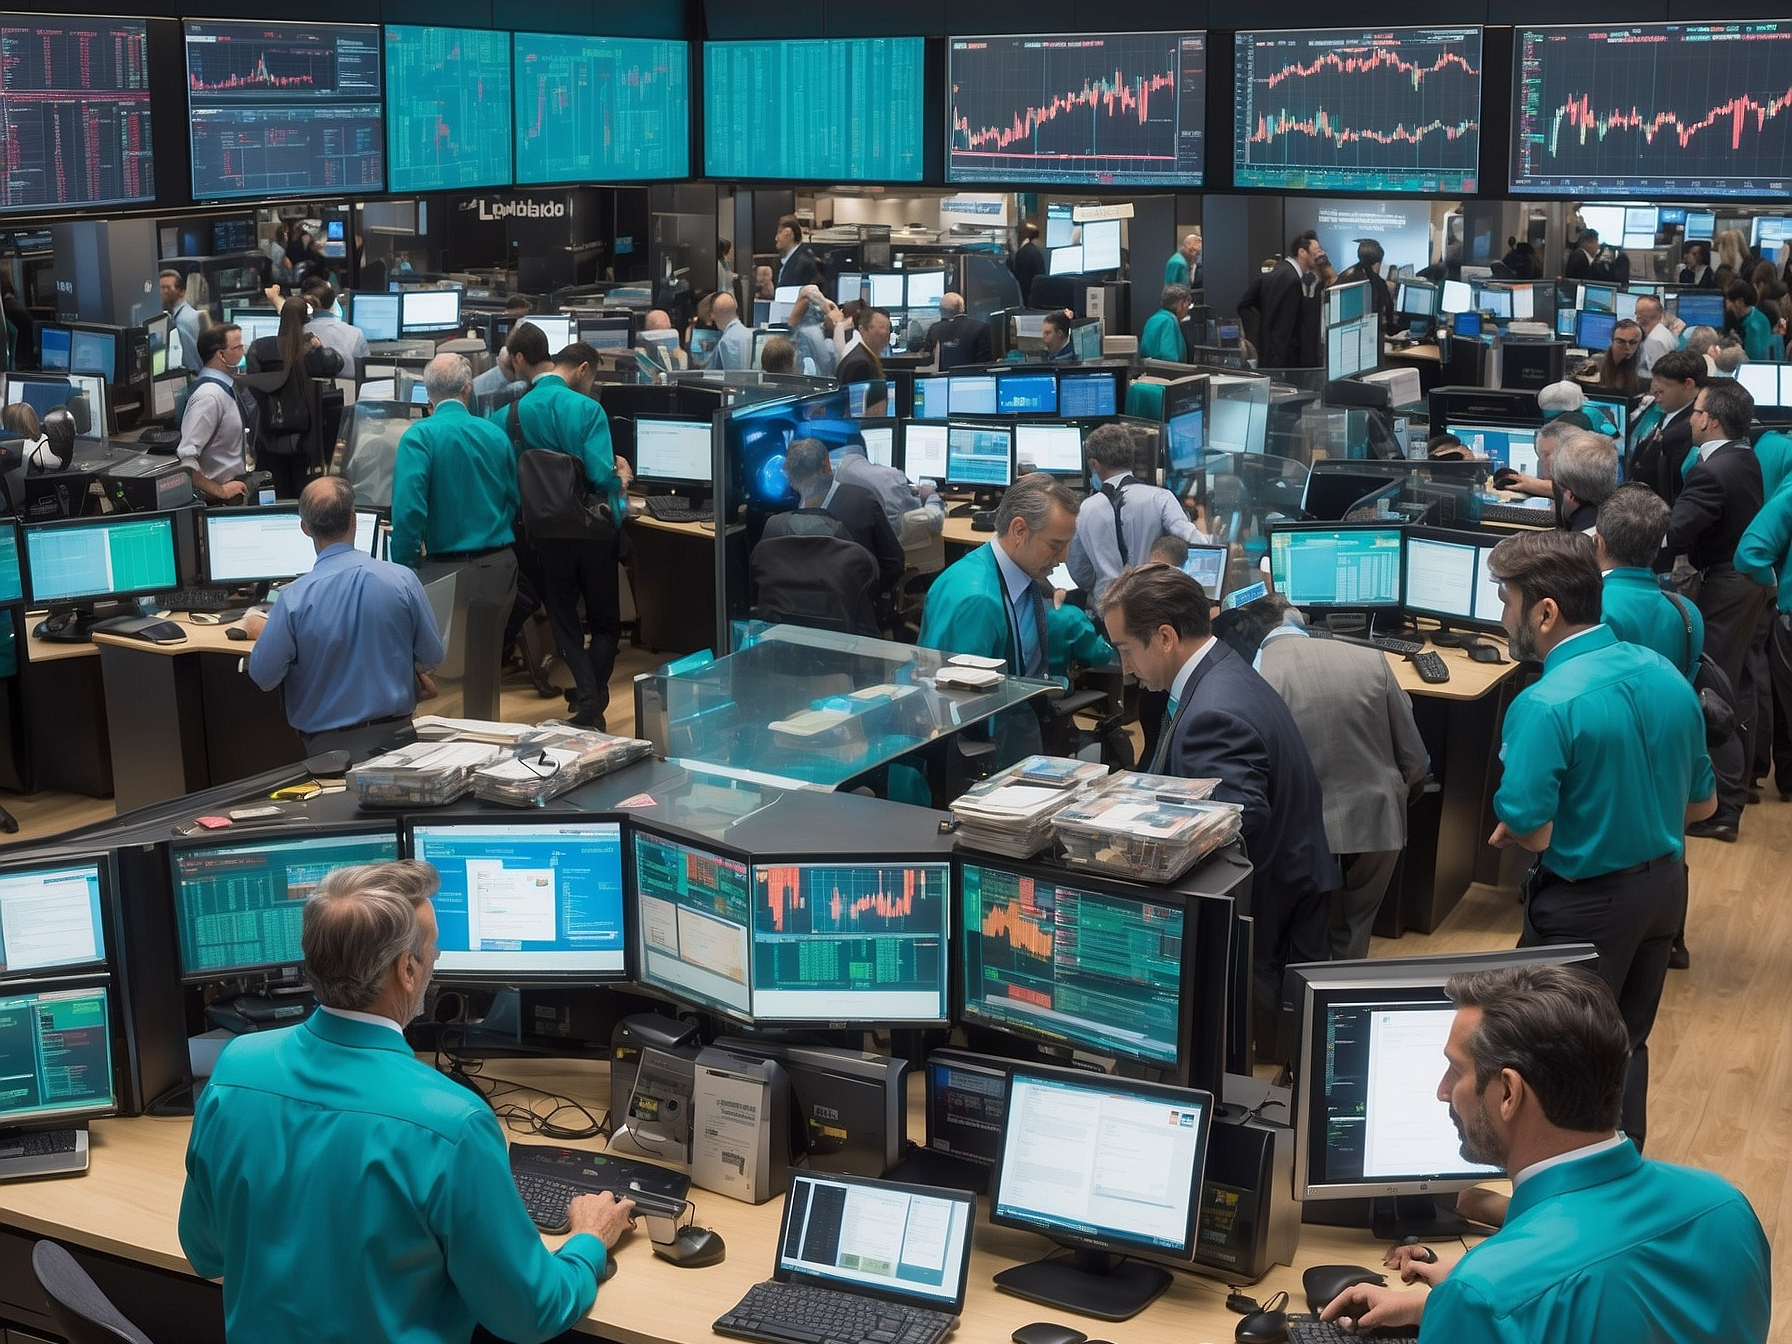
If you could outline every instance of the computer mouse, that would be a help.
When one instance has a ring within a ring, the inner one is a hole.
[[[1235,1329],[1235,1340],[1242,1344],[1281,1344],[1288,1340],[1287,1315],[1284,1311],[1265,1310],[1252,1313],[1242,1318]]]
[[[617,1274],[618,1263],[613,1253],[606,1254],[604,1268],[597,1278],[600,1284],[607,1282]]]
[[[225,632],[227,638],[233,641],[247,641],[249,637],[247,630],[238,624],[229,628]]]
[[[1489,642],[1481,641],[1468,647],[1467,651],[1470,658],[1477,663],[1494,664],[1501,664],[1506,661],[1497,646]]]
[[[656,1256],[681,1267],[700,1268],[720,1263],[725,1257],[725,1244],[719,1234],[707,1228],[692,1226],[681,1230],[673,1242],[665,1245],[653,1243],[653,1251]]]
[[[1359,1266],[1334,1264],[1309,1267],[1304,1273],[1302,1281],[1309,1310],[1318,1314],[1347,1288],[1360,1283],[1371,1283],[1385,1287],[1388,1279],[1382,1273]]]
[[[1085,1334],[1071,1327],[1052,1322],[1040,1321],[1023,1326],[1013,1331],[1012,1338],[1017,1344],[1084,1344],[1087,1338]]]

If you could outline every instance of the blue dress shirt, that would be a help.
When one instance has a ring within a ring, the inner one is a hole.
[[[744,371],[752,368],[753,343],[753,331],[737,318],[720,334],[713,366],[726,371]]]

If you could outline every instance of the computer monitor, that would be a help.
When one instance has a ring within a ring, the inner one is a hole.
[[[1361,318],[1368,309],[1368,280],[1335,285],[1324,291],[1324,317],[1326,326],[1334,326]]]
[[[1745,363],[1737,367],[1735,374],[1736,381],[1749,391],[1757,407],[1778,408],[1784,404],[1781,389],[1781,373],[1784,365]]]
[[[1627,206],[1624,211],[1624,220],[1621,244],[1623,248],[1644,250],[1653,248],[1660,226],[1660,210],[1656,207]]]
[[[407,290],[401,293],[401,335],[409,335],[457,329],[461,324],[461,308],[462,292],[458,289]]]
[[[1780,244],[1792,237],[1792,218],[1769,216],[1755,216],[1751,221],[1750,245],[1765,254],[1777,251]]]
[[[25,594],[18,527],[10,520],[0,520],[0,606],[22,603]]]
[[[865,447],[867,459],[876,465],[893,468],[895,459],[895,421],[881,424],[861,424],[860,437]]]
[[[637,917],[635,932],[637,979],[642,986],[681,1001],[751,1020],[750,949],[752,925],[751,892],[746,856],[631,826]]]
[[[1450,423],[1445,429],[1455,435],[1474,455],[1532,476],[1538,475],[1539,463],[1536,442],[1538,431],[1536,427]]]
[[[203,983],[252,975],[289,973],[300,964],[303,906],[329,872],[340,867],[393,861],[400,855],[395,825],[265,833],[253,838],[176,842],[170,847],[181,978],[188,983]]]
[[[1685,241],[1711,241],[1715,235],[1716,213],[1711,211],[1687,210],[1685,220]]]
[[[1616,439],[1621,455],[1628,443],[1630,418],[1630,399],[1622,394],[1589,389],[1585,392],[1582,410],[1594,424],[1595,431]]]
[[[712,483],[712,426],[708,423],[637,416],[635,423],[635,476],[645,483],[709,487]]]
[[[997,410],[999,414],[1050,416],[1058,414],[1058,390],[1056,376],[1051,372],[1002,373],[997,380]]]
[[[296,506],[275,505],[246,510],[206,510],[201,516],[207,578],[211,583],[228,585],[287,580],[310,572],[317,556],[312,538],[303,532]]]
[[[384,35],[389,173],[389,189],[395,193],[507,187],[514,181],[512,150],[512,45],[510,32],[437,26],[387,25]],[[331,220],[332,236],[339,237],[341,221]]]
[[[1093,274],[1120,270],[1122,262],[1121,220],[1116,219],[1086,222],[1082,229],[1083,266],[1085,273]]]
[[[79,974],[85,970],[100,971],[107,965],[108,953],[102,909],[114,882],[110,855],[69,859],[32,861],[0,867],[0,977],[12,979]]]
[[[598,350],[628,348],[632,321],[630,316],[625,314],[613,316],[583,317],[577,320],[578,339]]]
[[[1624,318],[1634,319],[1639,295],[1626,291],[1620,291],[1616,297],[1615,304],[1615,317]]]
[[[246,347],[263,338],[274,338],[278,336],[280,319],[278,314],[267,310],[258,309],[249,311],[237,311],[232,320],[240,329],[240,338]]]
[[[865,277],[858,273],[842,273],[836,276],[836,302],[843,305],[850,302],[864,300]]]
[[[925,1140],[927,1150],[993,1170],[1001,1151],[1010,1061],[947,1047],[930,1052],[924,1064]]]
[[[434,972],[439,979],[508,984],[563,980],[585,981],[626,979],[628,950],[622,824],[581,815],[554,819],[466,818],[412,821],[407,829],[408,854],[433,866],[441,880],[434,900],[440,955]]]
[[[1576,319],[1575,344],[1589,351],[1603,351],[1609,348],[1617,318],[1612,314],[1583,309]]]
[[[1188,557],[1182,567],[1184,572],[1201,584],[1203,590],[1210,601],[1219,601],[1223,592],[1230,549],[1223,545],[1217,546],[1190,544],[1188,552]]]
[[[937,309],[946,290],[948,273],[944,271],[918,271],[907,273],[905,306],[910,309]]]
[[[755,861],[751,870],[753,909],[751,992],[752,1015],[759,1024],[942,1025],[949,1023],[947,933],[950,863],[943,861],[855,859],[850,861],[776,858]]]
[[[51,372],[67,372],[70,368],[72,345],[72,335],[71,329],[46,325],[39,328],[40,358],[39,362],[41,369]]]
[[[1081,244],[1075,244],[1052,249],[1048,253],[1049,274],[1053,276],[1074,276],[1083,274],[1085,270],[1084,250]]]
[[[1070,334],[1072,351],[1076,359],[1083,361],[1092,361],[1101,359],[1103,355],[1103,332],[1100,320],[1091,318],[1072,323]]]
[[[1473,297],[1472,288],[1467,282],[1446,280],[1442,286],[1440,308],[1443,314],[1454,315],[1471,311],[1473,307]]]
[[[112,1114],[118,1108],[114,1084],[110,991],[105,985],[0,994],[0,1057],[8,1061],[6,1085],[0,1092],[0,1131],[65,1126],[70,1122]]]
[[[1273,588],[1297,607],[1322,609],[1394,608],[1401,605],[1402,528],[1389,524],[1271,524],[1270,554]]]
[[[1166,423],[1166,439],[1168,447],[1168,468],[1173,472],[1197,470],[1200,466],[1206,445],[1205,430],[1205,410],[1198,407],[1171,417]]]
[[[116,333],[79,328],[71,330],[68,369],[71,373],[92,375],[107,380],[115,380],[117,364],[117,338]]]
[[[917,376],[912,383],[912,418],[944,420],[949,417],[950,397],[950,378],[942,376]]]
[[[520,320],[540,329],[547,339],[550,358],[575,340],[574,319],[566,316],[531,315]],[[693,332],[693,349],[697,343],[696,337],[701,332]]]
[[[1052,202],[1046,206],[1046,229],[1045,246],[1049,251],[1071,244],[1076,235],[1076,225],[1074,219],[1074,208],[1070,202]]]
[[[1114,370],[1082,373],[1059,372],[1058,414],[1067,417],[1100,417],[1116,415],[1119,402],[1118,375]]]
[[[910,481],[918,484],[923,480],[942,482],[947,476],[949,430],[947,424],[908,422],[903,428],[904,470]]]
[[[1703,291],[1681,290],[1678,295],[1675,308],[1677,318],[1689,327],[1708,326],[1721,331],[1725,324],[1727,314],[1723,295],[1716,291]]]
[[[1005,488],[1011,483],[1013,472],[1013,447],[1011,429],[1004,425],[970,424],[952,423],[948,427],[946,484],[994,489]]]
[[[149,360],[149,371],[151,379],[160,378],[168,372],[168,338],[171,322],[169,316],[163,313],[146,320],[144,324]]]
[[[1208,1138],[1214,1113],[1214,1096],[1205,1091],[1069,1070],[1019,1064],[1009,1076],[1002,1146],[988,1196],[992,1223],[1039,1233],[1075,1251],[1070,1261],[1054,1257],[1004,1270],[995,1277],[998,1287],[1031,1300],[1108,1320],[1126,1319],[1144,1308],[1170,1285],[1171,1273],[1162,1266],[1125,1258],[1129,1252],[1145,1252],[1167,1260],[1193,1259]]]
[[[66,408],[74,419],[77,437],[87,439],[105,439],[110,432],[111,416],[106,380],[102,377],[69,372],[60,374],[6,373],[4,404],[26,403],[36,411],[40,419],[58,407]]]
[[[976,1197],[969,1192],[908,1185],[861,1176],[804,1170],[791,1172],[780,1231],[774,1277],[777,1281],[834,1290],[847,1289],[862,1299],[914,1307],[955,1318],[962,1312],[968,1288],[968,1271],[976,1212]]]
[[[995,415],[999,413],[998,379],[993,375],[952,375],[948,380],[950,414],[954,416],[977,415]]]
[[[28,525],[24,530],[31,603],[35,606],[83,605],[111,598],[135,597],[178,588],[178,555],[172,514],[123,514]]]
[[[1014,427],[1015,457],[1018,464],[1031,464],[1031,469],[1055,475],[1081,477],[1084,467],[1082,427],[1074,424],[1045,424],[1021,423]]]
[[[905,307],[905,275],[899,272],[891,273],[872,273],[866,277],[870,306],[892,310],[899,310]]]
[[[1594,284],[1582,284],[1579,291],[1577,305],[1582,311],[1610,314],[1615,314],[1617,289],[1614,285]]]
[[[363,291],[352,295],[351,309],[352,325],[359,328],[368,341],[395,341],[400,338],[403,295],[399,293]]]
[[[1010,860],[960,857],[955,868],[959,889],[962,1020],[1063,1051],[1079,1050],[1184,1076],[1189,1063],[1194,987],[1189,965],[1195,939],[1183,896]]]
[[[1597,951],[1589,944],[1564,944],[1508,951],[1292,965],[1288,968],[1282,1000],[1293,1005],[1295,1075],[1295,1199],[1304,1201],[1454,1192],[1498,1175],[1498,1168],[1470,1161],[1461,1155],[1461,1136],[1437,1090],[1446,1067],[1443,1049],[1456,1010],[1443,989],[1450,975],[1512,966],[1578,964],[1592,970]]]
[[[1513,296],[1511,290],[1491,289],[1481,289],[1478,297],[1480,311],[1498,321],[1510,321],[1513,317]]]
[[[1502,614],[1497,581],[1488,588],[1484,563],[1498,539],[1442,529],[1416,528],[1408,531],[1405,556],[1405,608],[1410,613],[1433,617],[1451,626],[1499,627]]]
[[[1413,281],[1401,281],[1397,288],[1396,308],[1399,313],[1407,316],[1434,317],[1438,314],[1439,292],[1434,285]]]
[[[1454,315],[1451,324],[1451,331],[1455,337],[1463,339],[1478,339],[1483,333],[1483,319],[1480,311],[1470,311]]]

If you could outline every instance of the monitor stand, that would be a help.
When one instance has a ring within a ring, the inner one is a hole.
[[[1141,1311],[1171,1286],[1172,1276],[1168,1270],[1111,1253],[1078,1248],[1069,1260],[1052,1258],[1012,1267],[993,1276],[998,1289],[1032,1301],[1108,1321],[1127,1320]]]
[[[1432,1194],[1307,1200],[1301,1208],[1301,1222],[1313,1225],[1357,1228],[1370,1227],[1377,1238],[1396,1242],[1412,1236],[1421,1240],[1446,1240],[1460,1237],[1470,1230],[1469,1222]]]
[[[64,607],[51,607],[48,617],[36,625],[33,636],[48,643],[90,644],[92,631],[103,619],[92,606]],[[107,613],[108,615],[135,614],[135,607]]]

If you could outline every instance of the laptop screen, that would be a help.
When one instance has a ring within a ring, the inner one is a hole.
[[[976,1196],[866,1178],[793,1170],[786,1200],[776,1276],[959,1315],[964,1303]]]

